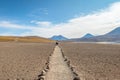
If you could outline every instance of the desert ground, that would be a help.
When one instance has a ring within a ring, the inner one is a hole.
[[[45,67],[48,60],[51,55],[52,57],[52,58],[50,62],[49,67],[50,68],[48,72],[47,72],[45,76],[47,80],[52,80],[47,78],[47,77],[51,77],[50,75],[56,76],[52,74],[55,73],[54,70],[58,71],[56,72],[62,71],[60,76],[64,73],[62,70],[62,69],[66,69],[67,71],[63,70],[66,72],[68,71],[70,74],[69,70],[64,61],[64,59],[70,60],[70,67],[73,67],[74,72],[76,72],[80,78],[80,80],[120,80],[120,45],[114,44],[105,44],[85,43],[79,43],[65,42],[61,42],[59,46],[60,46],[64,55],[63,58],[59,49],[59,48],[53,49],[55,48],[55,44],[53,42],[49,43],[42,43],[16,42],[12,41],[14,42],[0,42],[0,80],[36,80],[41,73]],[[64,68],[59,69],[61,65]],[[66,75],[69,76],[71,75]]]
[[[81,80],[120,80],[120,45],[108,44],[97,44],[91,43],[93,44],[89,43],[61,43],[61,46],[63,50],[65,57],[66,55],[69,60],[70,60],[71,64],[74,68],[78,74],[80,76]]]
[[[54,44],[52,43],[30,43],[14,42],[0,42],[0,80],[32,80],[36,79],[45,65],[46,62],[49,56],[53,51],[54,47]]]

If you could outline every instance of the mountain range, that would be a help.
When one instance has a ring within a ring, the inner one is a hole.
[[[89,38],[81,37],[83,38],[72,39],[72,41],[76,41],[89,42],[120,42],[120,27],[119,27],[115,28],[115,29],[111,31],[106,34],[97,36],[87,37]]]
[[[69,39],[61,35],[56,35],[50,38],[50,39],[55,40],[64,41],[62,40],[67,41],[72,41],[85,42],[120,42],[120,27],[118,27],[113,30],[103,35],[95,36],[89,33],[88,33],[82,37],[81,38],[77,38]]]

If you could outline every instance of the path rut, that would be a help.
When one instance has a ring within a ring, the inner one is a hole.
[[[74,78],[74,76],[71,70],[68,66],[66,62],[65,63],[64,58],[62,54],[61,48],[58,46],[56,46],[52,55],[50,58],[50,61],[49,66],[50,70],[46,73],[45,80],[73,80]]]

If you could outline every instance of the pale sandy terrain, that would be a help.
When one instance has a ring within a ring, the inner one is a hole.
[[[23,80],[34,80],[40,73],[43,68],[44,67],[49,55],[53,52],[54,44],[48,43],[18,43],[10,42],[12,43],[8,42],[0,42],[0,80],[16,80],[14,79]]]
[[[50,69],[47,73],[45,77],[45,80],[73,80],[74,78],[74,76],[71,70],[67,64],[64,60],[64,58],[62,54],[61,49],[57,46],[56,45],[54,52],[50,58],[50,62],[49,65]]]
[[[89,44],[83,43],[63,43],[65,44],[61,44],[63,51],[64,49],[64,54],[70,59],[71,63],[74,67],[77,72],[81,78],[81,80],[120,80],[120,45],[103,44],[91,44],[87,43]]]

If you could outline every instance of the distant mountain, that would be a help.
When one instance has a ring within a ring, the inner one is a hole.
[[[120,37],[120,27],[116,28],[105,35],[112,35],[110,36],[115,35],[119,35]]]
[[[58,41],[67,40],[69,39],[61,35],[56,35],[52,37],[49,39],[56,40],[60,40]]]
[[[77,41],[88,42],[120,42],[120,27],[118,27],[108,33],[104,35],[96,36],[91,37],[87,38],[83,38],[73,39],[73,41]]]
[[[83,40],[83,41],[90,38],[94,37],[95,36],[89,33],[88,33],[86,34],[82,37],[80,38],[74,38],[66,40],[68,41],[78,41]]]
[[[92,34],[88,33],[81,38],[89,38],[94,37]]]

